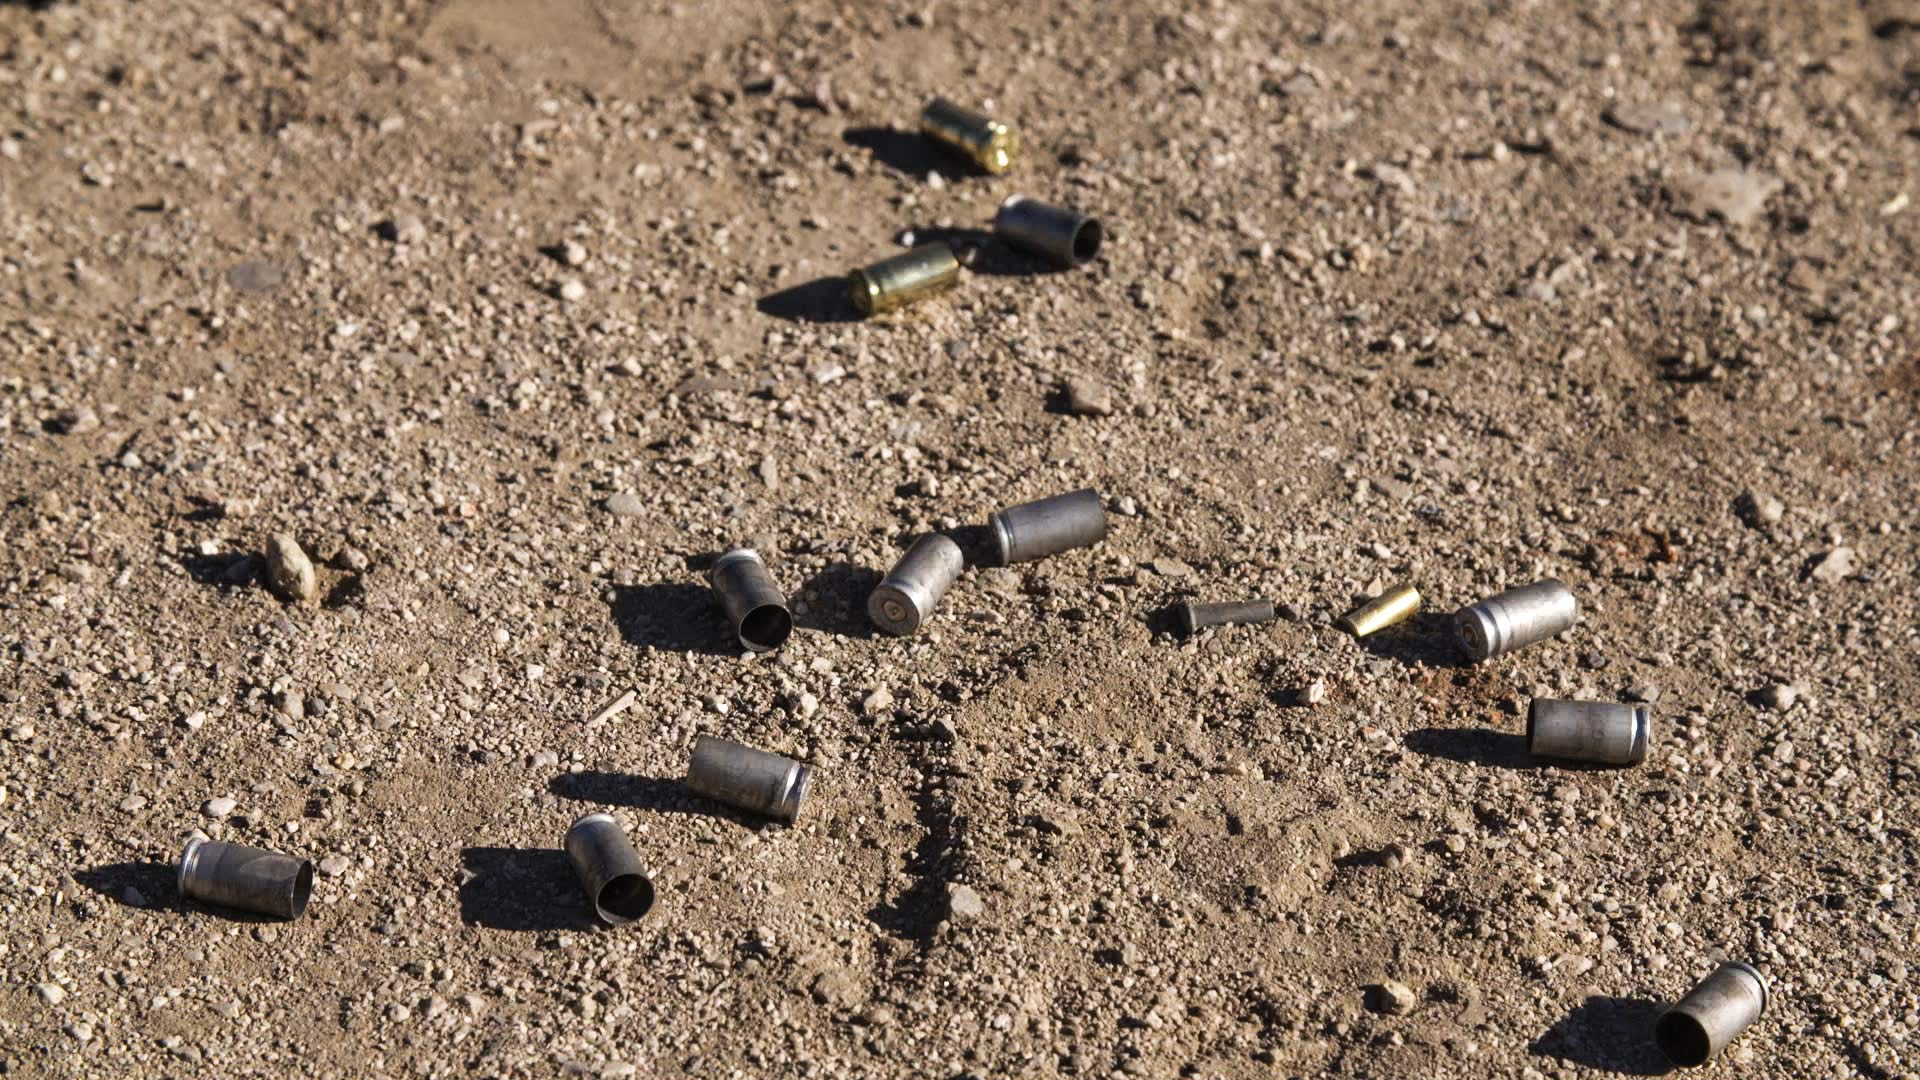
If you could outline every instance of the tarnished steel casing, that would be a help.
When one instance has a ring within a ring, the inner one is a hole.
[[[1651,709],[1645,705],[1536,698],[1530,704],[1527,727],[1528,751],[1537,756],[1620,765],[1641,764],[1649,750],[1651,730]]]
[[[789,822],[797,819],[812,774],[809,766],[782,756],[704,734],[696,738],[686,779],[687,786],[697,793],[739,808]]]
[[[994,223],[995,234],[1012,246],[1047,259],[1061,267],[1078,267],[1096,258],[1104,239],[1104,228],[1098,220],[1078,211],[1045,203],[1024,196],[1016,195],[1007,199],[998,210]]]
[[[891,634],[904,635],[914,633],[930,617],[935,606],[964,569],[964,556],[958,544],[947,536],[935,533],[922,537],[906,552],[868,597],[867,612],[875,625]]]
[[[787,640],[793,628],[793,621],[784,596],[757,552],[747,548],[737,548],[718,556],[711,566],[709,581],[740,644],[748,650],[760,652],[776,649]]]
[[[181,895],[206,902],[290,920],[299,918],[307,907],[312,891],[313,869],[310,861],[253,847],[194,837],[189,840],[181,857],[176,881]]]
[[[1500,593],[1461,610],[1456,616],[1456,627],[1462,647],[1476,661],[1490,659],[1548,639],[1572,627],[1578,619],[1578,604],[1570,589],[1558,579],[1547,579]]]
[[[655,892],[649,875],[623,828],[609,813],[586,814],[574,822],[564,837],[563,848],[598,918],[608,925],[619,926],[635,921],[647,914],[654,902]]]
[[[1654,1039],[1665,1056],[1676,1065],[1689,1067],[1704,1064],[1722,1052],[1738,1034],[1762,1016],[1770,999],[1766,980],[1756,968],[1741,961],[1727,961],[1656,1019]]]
[[[1107,529],[1105,509],[1097,492],[1091,488],[1017,505],[991,515],[988,522],[1000,565],[1035,560],[1075,548],[1091,546],[1104,539]]]

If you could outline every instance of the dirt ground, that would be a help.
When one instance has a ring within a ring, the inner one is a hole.
[[[1583,1077],[1663,1073],[1650,1018],[1725,957],[1752,961],[1773,983],[1769,1013],[1699,1076],[1917,1077],[1919,399],[1920,6],[1910,2],[1332,3],[830,5],[645,0],[5,3],[0,10],[0,1071],[10,1076]],[[1011,569],[970,568],[917,637],[874,636],[865,594],[915,536],[1085,485],[1112,508],[1106,543]],[[920,238],[981,227],[1013,192],[1085,208],[1107,225],[1101,259],[1069,272],[990,248],[956,291],[887,318],[858,320],[841,277]],[[272,923],[182,900],[172,868],[191,830],[310,857],[321,869],[306,918]],[[1654,752],[1635,769],[1574,768],[1530,759],[1519,735],[1532,696],[1653,700]],[[679,781],[700,731],[804,758],[817,772],[799,825],[772,826],[687,794]],[[569,821],[613,809],[654,873],[660,902],[638,925],[597,929],[557,847]],[[1579,594],[1582,622],[1558,640],[1469,667],[1449,641],[1447,615],[1481,596],[1551,574]],[[800,629],[777,654],[740,656],[703,582],[709,558],[755,542],[792,598]],[[1018,123],[1026,149],[1008,176],[979,176],[913,134],[918,108],[939,93]],[[320,562],[320,601],[287,605],[263,587],[261,552],[284,530]],[[1358,643],[1331,624],[1358,600],[1403,581],[1427,597],[1417,620]],[[1272,596],[1280,620],[1181,637],[1171,604]],[[1076,376],[1111,392],[1111,415],[1076,414],[1063,389]]]

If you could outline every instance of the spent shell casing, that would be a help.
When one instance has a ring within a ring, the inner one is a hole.
[[[1651,730],[1651,709],[1645,705],[1536,698],[1530,704],[1527,725],[1528,751],[1537,756],[1620,765],[1640,764],[1648,753]]]
[[[1761,1017],[1767,1007],[1769,994],[1766,979],[1751,965],[1737,961],[1726,961],[1683,998],[1660,1014],[1655,1023],[1654,1038],[1662,1053],[1675,1065],[1689,1067],[1703,1064],[1719,1054],[1743,1030]]]
[[[1039,559],[1071,549],[1090,546],[1104,539],[1107,528],[1105,509],[1100,496],[1091,488],[1017,505],[989,515],[989,525],[999,563],[1003,565]]]
[[[1003,202],[994,219],[995,234],[1012,246],[1040,256],[1064,267],[1082,266],[1097,256],[1104,238],[1104,229],[1099,221],[1078,211],[1041,202],[1015,194]]]
[[[710,570],[709,581],[740,644],[748,650],[761,652],[779,648],[791,634],[793,621],[784,596],[757,552],[748,548],[738,548],[726,552],[715,559]]]
[[[616,926],[633,922],[647,914],[654,902],[655,892],[651,879],[625,831],[611,815],[603,812],[587,814],[576,820],[565,834],[563,848],[598,918],[606,924]]]
[[[998,175],[1007,171],[1019,153],[1019,136],[1016,128],[942,98],[936,98],[924,107],[920,120],[921,131],[929,138],[967,157],[985,172]]]
[[[1473,660],[1486,660],[1550,638],[1573,626],[1577,620],[1578,604],[1570,589],[1558,579],[1546,579],[1529,585],[1500,593],[1463,609],[1454,617],[1461,645]]]
[[[312,892],[313,866],[306,860],[249,846],[220,842],[196,836],[188,840],[178,867],[177,886],[182,895],[206,902],[290,920],[300,918],[307,906]]]
[[[863,315],[884,314],[931,295],[946,291],[958,283],[962,266],[951,246],[941,241],[923,245],[850,273],[848,277],[848,293],[851,301]]]
[[[796,819],[810,781],[811,769],[804,764],[782,756],[704,734],[696,738],[686,779],[687,786],[697,793],[748,811],[791,822]]]
[[[1202,629],[1220,625],[1260,623],[1273,620],[1277,615],[1271,600],[1259,599],[1246,601],[1217,603],[1183,603],[1179,610],[1186,635],[1190,636]]]
[[[930,534],[916,541],[870,594],[867,605],[868,615],[875,625],[890,634],[905,635],[915,632],[931,615],[934,607],[964,569],[964,556],[958,544],[944,534]]]
[[[1420,609],[1422,599],[1417,589],[1408,583],[1392,588],[1338,620],[1336,625],[1357,638],[1362,638],[1410,618]]]

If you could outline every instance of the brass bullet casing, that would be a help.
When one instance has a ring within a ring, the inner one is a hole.
[[[930,243],[854,271],[848,277],[849,299],[864,316],[883,314],[954,287],[959,281],[961,264],[951,247],[944,243]]]
[[[1336,625],[1357,638],[1361,638],[1408,619],[1420,609],[1422,599],[1415,586],[1403,584],[1392,588],[1337,621]]]
[[[1678,1067],[1700,1066],[1719,1054],[1740,1032],[1760,1018],[1768,1004],[1769,992],[1765,978],[1752,965],[1730,960],[1722,964],[1678,1002],[1661,1013],[1655,1024],[1655,1041],[1665,1056]]]
[[[313,880],[313,866],[307,860],[248,846],[215,841],[196,835],[188,841],[178,867],[177,885],[181,894],[201,901],[290,920],[300,918],[309,903]]]
[[[1019,152],[1019,134],[1013,126],[994,120],[942,98],[936,98],[923,109],[920,120],[921,132],[930,138],[966,156],[987,173],[997,175],[1006,172]]]
[[[618,926],[633,922],[645,915],[653,907],[655,892],[649,876],[625,832],[612,816],[603,812],[587,814],[576,820],[565,834],[563,848],[598,918],[607,925]]]
[[[1044,258],[1062,267],[1079,267],[1097,256],[1104,238],[1103,228],[1099,221],[1075,210],[1051,205],[1018,194],[1008,198],[999,208],[994,221],[995,234],[1012,246]]]

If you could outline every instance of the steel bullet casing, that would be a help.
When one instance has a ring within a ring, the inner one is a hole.
[[[700,735],[695,742],[686,779],[687,787],[699,794],[756,813],[790,822],[798,817],[811,775],[811,768],[789,758],[708,735]]]
[[[891,635],[912,634],[930,617],[935,606],[965,567],[963,553],[956,542],[943,534],[931,534],[921,538],[906,552],[868,597],[867,611],[874,624]]]
[[[961,262],[947,243],[933,243],[920,246],[853,272],[848,277],[849,300],[865,315],[884,314],[931,295],[946,291],[959,282]]]
[[[606,813],[590,813],[576,820],[566,833],[563,843],[564,850],[598,918],[607,925],[618,926],[633,922],[646,915],[654,903],[655,893],[649,876],[625,831],[613,817]]]
[[[257,848],[211,840],[196,836],[188,841],[180,861],[176,883],[182,895],[206,902],[290,920],[300,918],[309,903],[313,878],[312,864],[306,860]]]
[[[921,132],[930,138],[966,156],[987,173],[998,175],[1008,170],[1019,152],[1018,129],[937,97],[924,108],[920,118]]]
[[[1739,1033],[1761,1017],[1768,1003],[1769,992],[1765,978],[1749,964],[1728,960],[1678,1002],[1664,1011],[1655,1022],[1655,1040],[1664,1055],[1677,1066],[1697,1066],[1718,1055]]]
[[[1005,201],[996,214],[994,228],[997,235],[1013,246],[1045,258],[1063,267],[1078,267],[1096,258],[1104,238],[1104,230],[1099,221],[1077,211],[1040,202],[1023,196],[1015,195]]]
[[[1202,629],[1220,625],[1257,623],[1270,621],[1277,616],[1272,601],[1261,599],[1248,601],[1217,603],[1186,603],[1181,605],[1180,612],[1186,635],[1190,636]]]
[[[1410,618],[1420,609],[1422,599],[1415,586],[1403,584],[1390,589],[1337,621],[1336,625],[1357,638],[1362,638]]]
[[[1640,764],[1645,758],[1650,744],[1651,710],[1647,705],[1534,698],[1530,704],[1527,726],[1528,751],[1537,756],[1620,765]]]
[[[784,596],[759,555],[753,549],[741,548],[728,551],[714,560],[709,579],[739,643],[748,650],[760,652],[779,648],[791,634],[793,621]]]
[[[1476,661],[1494,658],[1552,637],[1573,626],[1577,619],[1577,601],[1566,585],[1557,579],[1546,579],[1526,586],[1506,591],[1465,608],[1456,614],[1456,627],[1463,649]]]
[[[1018,505],[990,515],[989,522],[999,563],[1003,565],[1039,559],[1071,549],[1090,546],[1104,539],[1107,528],[1106,514],[1100,497],[1092,488],[1077,491]]]

